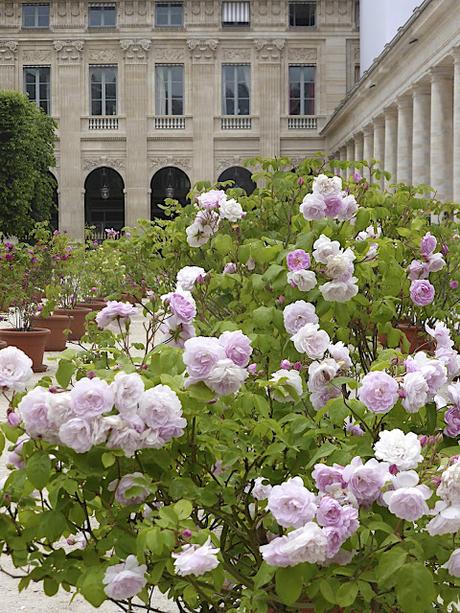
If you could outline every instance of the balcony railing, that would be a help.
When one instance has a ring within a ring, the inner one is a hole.
[[[93,116],[88,118],[88,130],[119,130],[119,118],[115,116]]]
[[[186,125],[186,120],[185,116],[154,116],[154,128],[161,130],[175,130],[179,129],[181,130],[185,129]]]
[[[251,130],[252,126],[252,118],[249,116],[222,116],[221,119],[221,130]]]
[[[288,119],[288,130],[316,130],[318,126],[317,120],[317,116],[289,116]]]

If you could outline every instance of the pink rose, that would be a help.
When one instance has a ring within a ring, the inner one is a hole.
[[[117,320],[124,324],[128,323],[133,316],[137,314],[137,309],[129,303],[125,303],[116,301],[109,301],[106,306],[96,315],[96,322],[99,328],[104,329],[113,322]]]
[[[410,288],[410,297],[413,303],[417,306],[422,307],[432,303],[434,299],[435,294],[435,290],[432,284],[427,280],[422,280],[418,280],[412,281]]]
[[[250,357],[253,351],[250,339],[239,330],[235,331],[229,331],[222,333],[219,339],[219,343],[221,344],[225,351],[226,356],[230,359],[237,365],[241,367],[245,367],[248,365]]]
[[[195,381],[204,380],[209,374],[219,360],[226,358],[225,350],[216,338],[210,337],[203,337],[199,336],[186,340],[184,344],[184,349],[183,360],[187,370],[188,375]]]
[[[269,494],[267,508],[272,514],[279,525],[285,527],[299,528],[312,520],[316,513],[317,507],[314,494],[304,487],[301,477],[294,477],[279,485],[274,486]]]
[[[310,268],[311,263],[309,254],[302,249],[298,249],[288,253],[287,258],[287,266],[290,271],[296,271]]]
[[[135,556],[130,554],[124,563],[119,564],[108,567],[103,578],[104,590],[107,596],[115,600],[124,600],[132,598],[140,592],[145,586],[147,582],[144,575],[147,569],[146,565],[139,565]]]
[[[190,324],[196,315],[196,304],[190,292],[178,289],[177,290],[163,297],[171,312],[176,318],[179,321],[186,324]]]
[[[114,401],[114,392],[111,386],[105,381],[97,377],[90,379],[86,377],[76,382],[70,393],[70,397],[75,415],[76,416],[85,419],[90,419],[109,412],[113,409]]]

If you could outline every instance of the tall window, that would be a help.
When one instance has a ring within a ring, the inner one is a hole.
[[[88,8],[88,23],[89,27],[115,27],[117,20],[116,6],[114,4],[106,3],[97,3],[93,4],[90,4]]]
[[[222,26],[226,27],[229,26],[250,26],[250,1],[222,1]]]
[[[179,27],[183,25],[183,2],[157,2],[155,6],[155,25],[158,27]]]
[[[355,0],[354,7],[354,18],[355,26],[358,30],[360,27],[360,0]]]
[[[22,4],[22,27],[27,28],[49,28],[49,3],[44,3],[40,4]]]
[[[50,113],[50,67],[46,66],[25,66],[23,70],[24,82],[24,90],[28,97],[47,113]]]
[[[155,77],[156,91],[156,115],[184,115],[184,69],[183,65],[171,65],[156,65],[156,73]]]
[[[289,27],[312,27],[316,25],[316,1],[310,1],[289,1]]]
[[[113,65],[104,65],[102,66],[90,66],[90,73],[91,103],[91,115],[117,115],[117,67]]]
[[[289,115],[315,115],[315,77],[316,67],[309,65],[289,65]]]
[[[225,115],[250,115],[250,64],[224,64],[222,67],[223,107],[222,112]]]

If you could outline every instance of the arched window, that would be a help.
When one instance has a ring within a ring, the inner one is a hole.
[[[165,215],[163,210],[158,206],[164,204],[166,198],[176,199],[182,205],[187,204],[187,195],[190,191],[191,185],[189,178],[180,168],[169,166],[159,170],[153,175],[150,186],[151,188],[151,219],[153,220],[157,218],[164,219]]]
[[[230,187],[237,187],[243,189],[249,196],[257,187],[251,176],[251,172],[247,169],[243,167],[238,166],[234,166],[229,168],[222,172],[218,179],[219,182],[232,181],[235,183]]]
[[[92,171],[87,177],[85,183],[85,225],[95,227],[94,238],[103,241],[106,237],[106,229],[112,229],[119,231],[124,227],[125,223],[124,196],[124,182],[119,173],[112,169],[107,167],[101,167]]]

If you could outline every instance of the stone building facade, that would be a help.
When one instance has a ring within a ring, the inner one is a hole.
[[[460,202],[460,3],[456,0],[424,0],[414,12],[412,16],[352,89],[321,132],[326,137],[328,150],[336,159],[361,160],[377,159],[383,168],[391,173],[393,181],[432,185],[439,199]]]
[[[359,35],[356,0],[252,0],[248,2],[227,2],[220,0],[186,0],[182,2],[163,2],[152,0],[118,0],[111,2],[90,2],[82,0],[19,1],[0,0],[0,88],[26,91],[55,118],[57,123],[56,168],[52,170],[57,180],[59,203],[59,228],[81,237],[85,223],[95,225],[103,233],[106,227],[130,225],[159,211],[155,204],[166,196],[183,198],[188,186],[198,180],[239,177],[248,181],[240,167],[247,157],[289,155],[295,161],[325,148],[323,126],[359,73]]]

